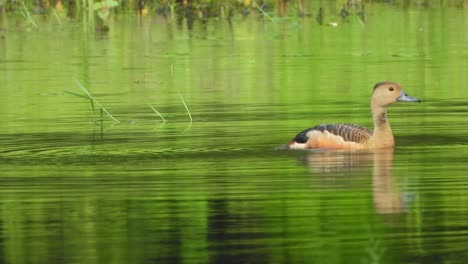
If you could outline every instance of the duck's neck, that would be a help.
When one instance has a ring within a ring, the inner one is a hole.
[[[393,147],[394,145],[394,140],[392,131],[389,123],[387,117],[386,108],[381,107],[371,104],[371,108],[374,125],[374,131],[371,140],[372,147],[378,148]]]

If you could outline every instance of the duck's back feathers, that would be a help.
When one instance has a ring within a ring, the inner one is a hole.
[[[372,135],[372,131],[365,127],[352,124],[321,124],[303,131],[296,135],[296,137],[290,141],[289,146],[292,148],[315,148],[319,147],[324,148],[348,148],[357,144],[364,144]]]

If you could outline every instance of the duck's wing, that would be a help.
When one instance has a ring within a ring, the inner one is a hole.
[[[305,130],[296,135],[296,136],[292,141],[297,143],[304,144],[318,131],[324,133],[325,131],[329,133],[342,138],[346,142],[363,143],[367,141],[371,137],[373,133],[370,129],[358,125],[350,124],[322,124]]]

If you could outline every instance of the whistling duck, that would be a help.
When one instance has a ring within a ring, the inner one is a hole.
[[[399,84],[392,82],[380,82],[375,85],[371,98],[370,106],[374,123],[374,131],[367,128],[352,124],[322,124],[305,130],[296,135],[288,144],[288,148],[293,149],[312,149],[316,148],[339,149],[370,149],[389,148],[394,147],[394,140],[391,128],[386,116],[386,108],[390,105],[396,102],[422,102],[418,99],[410,96],[403,91]]]

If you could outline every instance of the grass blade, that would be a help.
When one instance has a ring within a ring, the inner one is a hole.
[[[263,15],[264,16],[270,20],[272,22],[274,22],[274,19],[270,16],[256,3],[255,4],[257,8]]]
[[[53,13],[58,22],[59,22],[60,26],[63,26],[62,19],[61,21],[60,17],[56,11],[56,9],[54,8],[52,8]]]
[[[150,103],[145,100],[146,104],[158,115],[159,115],[159,118],[160,116],[163,122],[167,122],[167,121],[160,112],[153,107]]]
[[[21,1],[23,9],[22,12],[23,10],[23,16],[25,16],[25,17],[36,29],[39,28],[38,24],[34,21],[29,11],[28,10],[24,1]]]
[[[190,119],[190,123],[194,122],[193,121],[191,114],[187,105],[185,102],[185,101],[179,91],[178,94],[181,100],[185,107],[187,112]]]
[[[81,83],[77,80],[75,80],[75,81],[78,86],[93,102],[100,107],[102,111],[103,111],[114,121],[118,123],[120,123],[120,121],[118,120],[103,107],[89,92],[85,87],[81,85]]]
[[[92,98],[90,98],[87,96],[83,95],[68,91],[64,90],[62,90],[63,92],[76,96],[86,99],[92,100]]]
[[[64,90],[62,90],[63,92],[76,96],[89,100],[91,104],[91,109],[92,107],[93,112],[95,112],[95,109],[93,99],[86,95],[79,94],[72,92]]]

